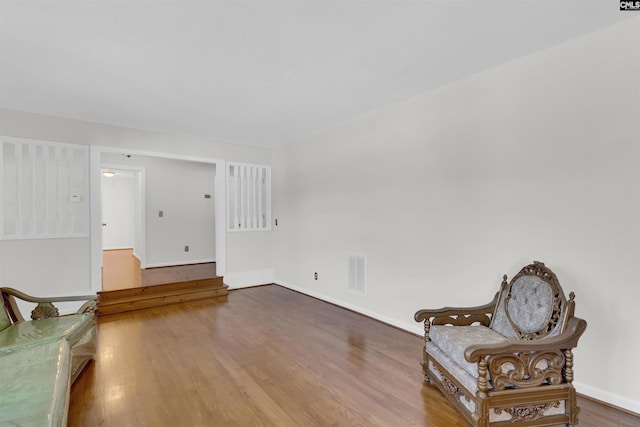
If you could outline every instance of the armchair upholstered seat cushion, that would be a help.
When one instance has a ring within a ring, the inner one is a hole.
[[[492,344],[507,342],[507,339],[503,336],[489,328],[481,325],[455,327],[451,326],[432,326],[430,332],[431,345],[427,347],[427,351],[434,346],[443,351],[451,361],[457,364],[468,373],[476,379],[478,375],[477,364],[466,361],[464,354],[465,349],[470,346],[477,343]]]

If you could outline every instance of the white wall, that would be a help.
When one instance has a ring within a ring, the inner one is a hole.
[[[488,303],[498,288],[503,273],[516,274],[521,267],[534,260],[544,261],[557,274],[566,291],[576,291],[577,314],[590,324],[575,353],[577,390],[640,413],[640,371],[635,369],[640,348],[636,325],[640,291],[637,271],[640,258],[640,48],[640,19],[635,19],[465,79],[407,101],[374,112],[274,152],[274,216],[280,223],[274,230],[274,269],[277,282],[358,310],[419,333],[422,328],[411,317],[419,308]],[[365,297],[346,291],[346,255],[351,250],[368,255],[369,294]]]
[[[234,144],[230,144],[183,136],[160,133],[9,110],[0,109],[0,135],[47,140],[78,144],[122,148],[189,157],[193,156],[231,161],[269,165],[271,161],[271,150]],[[90,247],[92,242],[88,239],[66,239],[22,241],[0,241],[0,281],[35,294],[42,294],[50,290],[56,294],[81,293],[91,293]],[[263,269],[263,265],[270,265],[271,255],[268,251],[264,253],[245,253],[240,245],[233,244],[238,240],[252,242],[251,237],[243,236],[238,233],[230,233],[227,237],[227,262],[232,267],[227,269],[227,275],[240,274]],[[257,245],[270,247],[271,232],[264,232],[259,235],[255,234]],[[29,274],[22,274],[20,267],[29,266]],[[64,257],[64,262],[52,262],[59,257]]]
[[[90,272],[90,261],[89,240],[80,238],[70,238],[68,239],[13,240],[0,241],[0,283],[4,286],[16,288],[27,293],[44,296],[56,296],[73,294],[86,294],[88,290],[87,282]],[[37,245],[38,254],[32,253]]]
[[[268,231],[250,231],[248,232],[232,232],[227,234],[227,251],[231,253],[241,253],[254,261],[252,270],[247,270],[242,268],[242,257],[229,258],[227,264],[228,272],[225,276],[225,282],[231,289],[262,284],[274,283],[272,253],[273,251],[272,232]]]
[[[210,164],[161,159],[155,159],[157,163],[164,164],[159,169],[148,167],[146,171],[146,230],[147,266],[170,265],[210,261],[215,260],[215,240],[214,227],[215,165]],[[184,246],[189,246],[189,252],[184,251]],[[205,193],[211,195],[209,199],[204,198]],[[159,211],[163,211],[164,217],[159,217]]]

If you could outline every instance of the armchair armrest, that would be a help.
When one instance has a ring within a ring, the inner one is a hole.
[[[465,358],[468,362],[475,363],[479,361],[483,356],[488,356],[504,354],[522,353],[543,351],[562,350],[570,349],[576,347],[579,339],[586,329],[587,323],[585,320],[575,317],[568,321],[567,326],[564,332],[554,337],[537,340],[510,340],[506,343],[492,344],[478,344],[470,346],[465,350]]]
[[[58,310],[52,303],[57,302],[86,301],[76,313],[82,313],[94,311],[96,305],[97,295],[68,296],[56,297],[35,297],[24,293],[12,288],[2,287],[0,292],[13,322],[19,321],[23,321],[24,319],[16,303],[15,298],[28,302],[37,304],[36,308],[32,311],[31,315],[32,319],[38,319],[52,317],[56,317],[59,315]]]
[[[579,339],[586,329],[587,323],[583,319],[572,317],[568,322],[564,332],[554,337],[528,341],[522,340],[513,340],[503,343],[483,345],[479,344],[470,346],[464,351],[465,358],[469,363],[478,363],[478,390],[485,396],[489,385],[488,373],[494,389],[503,390],[508,387],[524,388],[535,387],[546,382],[550,384],[571,383],[573,379],[573,358],[572,349],[576,347]]]
[[[414,318],[416,322],[425,321],[434,318],[430,323],[434,325],[445,325],[449,324],[457,326],[461,326],[470,325],[476,322],[488,326],[490,319],[490,315],[494,312],[498,296],[497,292],[492,301],[484,305],[472,307],[446,307],[438,309],[423,309],[416,312]]]

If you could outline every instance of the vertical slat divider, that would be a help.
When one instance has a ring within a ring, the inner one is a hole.
[[[23,234],[22,201],[22,144],[15,144],[14,156],[15,160],[16,168],[16,209],[15,232],[16,235],[19,236]]]
[[[227,189],[227,201],[226,205],[227,213],[227,220],[228,222],[227,227],[230,229],[234,229],[234,225],[236,222],[236,214],[235,193],[236,181],[234,172],[232,172],[234,169],[233,165],[227,163],[227,177],[226,181]]]
[[[55,234],[62,234],[62,215],[61,192],[62,181],[61,152],[61,147],[55,147],[55,157],[56,179],[56,199]]]
[[[230,229],[232,229],[233,220],[234,216],[231,213],[235,214],[235,206],[234,191],[232,191],[232,185],[235,189],[235,182],[232,174],[233,166],[230,164],[226,164],[226,171],[227,177],[226,181],[227,191],[227,202],[226,206],[227,212],[227,219],[228,223],[226,226]]]
[[[251,229],[251,216],[250,209],[251,201],[250,197],[251,179],[250,175],[251,171],[250,167],[245,167],[245,175],[246,173],[245,182],[245,196],[246,194],[245,201],[245,206],[244,211],[246,219],[244,229]]]
[[[243,194],[243,204],[242,215],[244,219],[242,228],[246,230],[246,229],[250,228],[250,221],[251,221],[249,209],[250,203],[249,193],[250,185],[250,167],[244,166],[243,182],[244,182],[242,194]]]
[[[231,221],[230,229],[236,229],[238,222],[238,217],[237,194],[237,186],[238,182],[237,175],[237,167],[232,165],[229,170],[233,172],[233,180],[229,184],[233,186],[233,191],[230,192],[233,196],[233,200],[229,202],[230,208],[233,206],[233,216],[229,216],[229,220]]]
[[[67,200],[66,202],[68,207],[67,218],[67,232],[71,235],[74,231],[74,215],[73,200],[72,196],[73,192],[73,173],[72,175],[73,166],[74,150],[71,148],[67,148],[66,152],[67,172]]]
[[[238,229],[241,229],[243,226],[243,200],[242,198],[244,182],[243,171],[242,167],[238,166],[238,182],[239,180],[238,189],[238,195],[237,193],[238,201]]]
[[[256,229],[258,224],[257,223],[256,200],[257,189],[256,187],[257,175],[257,171],[256,167],[251,167],[251,184],[252,182],[251,196],[251,227],[252,229]]]
[[[238,188],[239,182],[238,171],[238,167],[234,165],[233,168],[233,182],[232,182],[234,189],[233,193],[234,195],[233,201],[234,211],[233,222],[231,228],[235,230],[238,226],[239,220],[239,211]]]
[[[36,148],[37,148],[35,144],[28,144],[29,168],[30,185],[29,198],[30,205],[29,224],[29,235],[35,235],[37,231],[36,228]]]
[[[240,197],[241,195],[240,214],[241,219],[240,228],[242,229],[246,228],[246,166],[240,166],[241,186]]]
[[[88,148],[87,150],[85,147],[84,151],[79,151],[82,159],[82,180],[83,184],[82,189],[82,194],[84,195],[85,199],[83,207],[88,205],[90,200],[89,158]],[[83,225],[81,231],[87,230],[90,226],[90,210],[86,208],[82,210],[84,217],[83,221]]]
[[[237,220],[234,226],[236,229],[240,229],[241,225],[241,201],[240,197],[241,193],[241,187],[242,183],[240,173],[240,167],[236,165],[236,210]]]
[[[49,146],[43,144],[42,148],[43,170],[43,196],[44,208],[42,222],[42,234],[49,234],[49,178],[48,180],[49,172]]]
[[[253,182],[252,201],[253,204],[252,213],[254,220],[254,229],[260,229],[259,222],[258,201],[258,197],[259,179],[258,181],[260,167],[254,167],[254,175],[252,181]]]
[[[248,199],[249,179],[249,174],[250,172],[248,166],[243,166],[243,185],[241,190],[242,198],[242,202],[241,215],[243,219],[242,222],[242,229],[246,230],[250,224],[250,217],[248,213],[249,197]]]
[[[234,229],[239,229],[240,219],[240,185],[239,166],[234,166],[235,180],[235,205],[236,207],[235,212]]]
[[[253,229],[252,207],[251,209],[252,202],[251,195],[252,189],[253,169],[250,165],[247,168],[247,184],[246,193],[247,197],[246,198],[247,203],[245,209],[247,217],[246,229]]]
[[[257,197],[258,203],[257,202],[258,208],[258,222],[259,220],[258,228],[261,229],[265,227],[264,221],[264,217],[262,201],[263,179],[263,174],[264,168],[260,167],[258,170],[258,181],[257,179],[258,187],[258,193]]]
[[[265,174],[265,181],[264,185],[265,197],[265,205],[264,209],[265,215],[265,228],[269,229],[271,224],[271,189],[270,185],[271,181],[271,170],[268,166],[264,168]]]

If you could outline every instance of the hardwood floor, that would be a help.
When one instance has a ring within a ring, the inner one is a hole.
[[[216,263],[202,263],[200,264],[181,265],[166,267],[148,268],[141,271],[141,285],[144,286],[173,283],[206,279],[218,277],[216,273]]]
[[[139,260],[133,256],[133,249],[103,250],[103,268],[102,291],[110,291],[164,284],[184,282],[213,278],[217,277],[215,263],[206,263],[141,269]]]
[[[201,300],[99,318],[98,350],[95,363],[91,363],[72,388],[68,426],[418,426],[453,427],[466,425],[463,419],[437,389],[423,384],[419,362],[422,338],[340,308],[274,285],[231,291],[226,298]],[[580,399],[583,408],[580,425],[584,427],[621,426],[640,426],[640,419],[618,411],[605,412],[602,406]]]
[[[119,249],[115,250],[103,250],[102,291],[109,291],[137,287],[141,286],[140,260],[133,256],[133,249]]]

